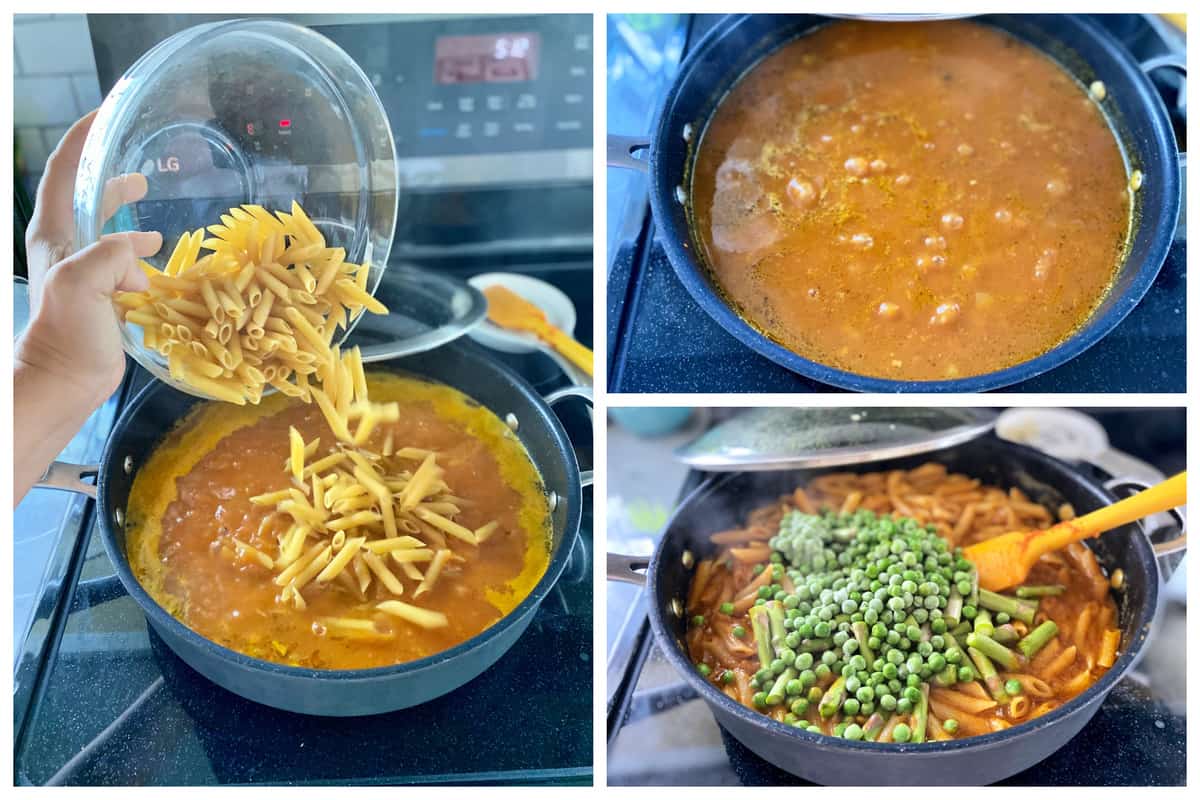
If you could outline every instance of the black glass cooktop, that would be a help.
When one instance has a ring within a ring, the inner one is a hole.
[[[621,181],[643,197],[638,203],[632,195],[622,207],[626,216],[615,224],[622,233],[610,242],[608,285],[609,391],[637,393],[686,392],[821,392],[840,390],[789,371],[744,346],[703,311],[680,282],[656,236],[657,230],[645,200],[645,180]],[[1005,389],[1016,392],[1183,392],[1186,372],[1186,236],[1182,223],[1155,283],[1135,309],[1111,333],[1083,354],[1051,371]],[[1095,19],[1121,41],[1140,62],[1175,48],[1165,37],[1172,36],[1148,15],[1093,15]],[[1177,102],[1179,78],[1161,74],[1154,75],[1174,122],[1181,151],[1186,147],[1186,116]],[[649,132],[643,111],[610,102],[610,132],[628,134]],[[610,66],[609,95],[618,98],[633,93],[620,82],[645,80],[636,70],[615,71]],[[693,46],[721,17],[714,15],[694,15],[687,27],[686,43]],[[681,57],[678,52],[665,49],[659,58]],[[1186,208],[1181,208],[1180,220],[1186,219]]]

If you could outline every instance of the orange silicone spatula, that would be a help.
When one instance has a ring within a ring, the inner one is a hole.
[[[591,377],[593,373],[593,352],[548,321],[545,314],[540,308],[504,286],[496,284],[487,287],[482,290],[488,301],[488,319],[497,326],[511,330],[531,332]]]
[[[1036,531],[1010,532],[967,547],[962,553],[977,569],[980,586],[991,591],[999,591],[1019,584],[1024,581],[1030,569],[1043,554],[1058,550],[1073,542],[1092,537],[1117,527],[1168,509],[1186,504],[1186,471],[1135,495],[1103,508],[1072,520],[1062,522],[1046,530]]]

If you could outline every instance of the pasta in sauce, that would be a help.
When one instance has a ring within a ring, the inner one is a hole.
[[[784,45],[744,75],[717,107],[697,146],[690,188],[690,211],[698,248],[726,299],[743,318],[766,335],[805,357],[852,373],[907,381],[951,379],[995,371],[1039,356],[1069,337],[1103,300],[1124,255],[1131,226],[1130,188],[1122,153],[1095,100],[1068,74],[1040,53],[1002,32],[969,22],[906,23],[835,22]]]
[[[136,475],[127,510],[127,550],[134,573],[157,602],[195,631],[220,644],[252,656],[287,664],[327,669],[357,669],[390,665],[433,655],[470,638],[499,620],[527,596],[547,569],[551,539],[549,507],[539,474],[516,436],[494,414],[450,387],[380,372],[366,377],[372,401],[399,403],[399,419],[378,422],[364,444],[378,453],[396,443],[420,452],[405,471],[414,473],[427,452],[434,453],[446,486],[456,489],[454,521],[466,530],[487,532],[478,545],[427,527],[401,532],[449,556],[433,560],[441,574],[428,590],[421,581],[431,570],[430,557],[416,562],[415,575],[380,551],[402,593],[398,595],[374,579],[364,592],[357,589],[365,579],[348,568],[329,582],[313,580],[304,587],[303,600],[293,603],[275,579],[279,570],[267,564],[286,538],[294,520],[271,505],[251,500],[296,487],[285,468],[298,443],[310,465],[341,451],[319,407],[279,395],[267,396],[258,406],[200,405],[160,445]],[[329,531],[342,544],[363,538],[363,529],[345,525],[344,536]],[[445,624],[421,625],[421,615],[445,616]],[[403,611],[401,617],[380,608]]]
[[[730,698],[782,721],[790,714],[786,705],[756,709],[751,681],[761,666],[749,618],[760,588],[770,582],[769,540],[779,529],[783,515],[795,509],[810,514],[826,509],[850,513],[860,509],[914,519],[933,528],[951,546],[963,546],[1013,530],[1045,527],[1075,514],[1068,505],[1052,513],[1014,488],[1006,491],[960,474],[949,474],[943,465],[931,463],[910,471],[824,474],[775,503],[753,511],[742,528],[715,533],[710,537],[718,554],[698,563],[689,592],[687,611],[693,622],[686,639],[690,659]],[[1089,548],[1075,542],[1063,551],[1045,555],[1032,569],[1026,583],[1039,586],[1028,602],[1038,604],[1029,623],[1015,618],[1009,623],[1021,637],[1050,620],[1058,631],[1015,670],[999,669],[1001,682],[1017,681],[1021,690],[999,702],[980,679],[928,688],[927,740],[979,735],[1000,730],[1047,713],[1086,689],[1114,663],[1120,642],[1116,606],[1109,592],[1110,584]],[[913,724],[912,714],[881,712],[877,741],[892,741],[891,733],[898,724]],[[813,702],[803,719],[829,736],[843,719],[823,717]],[[835,676],[829,675],[816,685],[826,689]],[[949,733],[943,723],[953,718],[956,730]],[[863,713],[856,723],[866,727],[870,718]],[[1118,587],[1122,576],[1115,572],[1110,583]]]

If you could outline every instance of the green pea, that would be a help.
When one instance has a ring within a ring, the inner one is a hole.
[[[850,698],[844,701],[842,708],[845,713],[852,716],[858,713],[860,709],[860,702],[856,699]]]
[[[895,726],[892,731],[892,740],[898,743],[907,743],[911,737],[911,730],[907,724],[901,723]]]
[[[725,602],[720,605],[720,610],[723,614],[730,615],[734,613],[734,604],[731,602]]]
[[[959,729],[959,723],[954,718],[949,718],[943,721],[943,729],[948,733],[953,734]]]
[[[759,691],[752,696],[752,701],[755,706],[759,708],[765,708],[767,705],[767,692]]]
[[[726,670],[721,677],[722,682],[728,685],[733,683],[736,679],[735,673],[731,670]]]
[[[1016,696],[1021,694],[1023,690],[1022,684],[1017,679],[1010,679],[1005,682],[1004,686],[1005,692],[1011,696]]]
[[[857,724],[849,724],[846,728],[843,734],[844,738],[851,740],[862,740],[864,733],[862,727]]]
[[[735,624],[731,629],[731,634],[737,638],[745,638],[747,634],[746,628],[739,624]]]
[[[710,676],[711,672],[711,668],[707,664],[703,663],[699,663],[697,666],[697,670],[706,678]]]
[[[883,694],[879,699],[879,703],[880,707],[888,711],[892,711],[896,709],[897,705],[897,700],[892,694]]]
[[[697,627],[703,626],[705,623],[705,617],[702,615],[697,615],[692,618],[692,624]]]

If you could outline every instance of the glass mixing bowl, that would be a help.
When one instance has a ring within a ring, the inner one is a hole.
[[[218,222],[230,207],[250,202],[285,212],[297,200],[332,247],[345,247],[347,262],[370,264],[368,289],[374,295],[387,265],[396,220],[398,195],[395,149],[386,113],[374,88],[357,64],[333,42],[307,28],[275,20],[222,21],[191,28],[169,37],[144,55],[124,74],[105,99],[88,135],[77,174],[75,203],[76,249],[82,249],[108,233],[157,230],[163,234],[164,248],[149,261],[161,270],[182,234]],[[203,393],[170,377],[165,357],[143,345],[140,326],[121,324],[126,352],[162,381],[191,394]],[[141,201],[121,207],[111,219],[104,219],[104,188],[109,181],[127,173],[143,173],[150,189]]]

